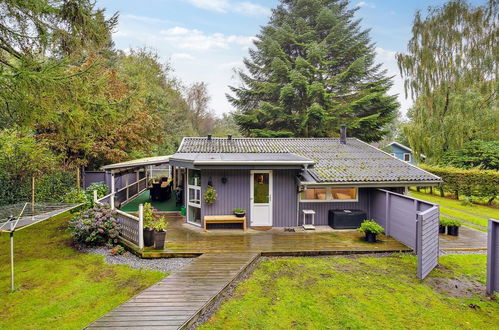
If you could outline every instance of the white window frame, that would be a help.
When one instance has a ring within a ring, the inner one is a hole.
[[[403,156],[403,160],[406,162],[411,162],[412,158],[411,154],[409,153],[404,153]],[[407,154],[409,159],[410,160],[407,160],[405,159]]]
[[[325,186],[307,186],[306,189],[309,188],[321,188],[326,189],[326,199],[324,200],[312,200],[302,199],[302,194],[300,191],[299,196],[300,202],[309,203],[331,203],[352,202],[358,202],[359,194],[359,189],[356,187],[347,187]],[[342,189],[340,188],[351,189],[355,189],[356,193],[356,198],[354,199],[331,199],[331,189]]]
[[[186,219],[187,223],[188,223],[195,226],[201,227],[202,225],[203,219],[201,219],[200,223],[192,222],[188,219],[190,219],[190,206],[201,209],[201,200],[202,196],[201,191],[201,186],[189,185],[189,172],[187,169],[186,174],[186,178],[187,188],[186,195],[185,197],[187,202]],[[190,195],[190,189],[192,189],[196,191],[197,194],[198,192],[200,197],[199,204],[193,203],[190,202],[189,193]]]

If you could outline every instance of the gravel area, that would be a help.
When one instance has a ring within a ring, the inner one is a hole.
[[[130,252],[126,251],[121,255],[116,255],[114,256],[109,254],[109,249],[105,247],[96,247],[94,248],[86,248],[81,251],[87,253],[101,255],[105,256],[106,263],[111,264],[124,264],[128,265],[132,268],[139,269],[148,269],[160,271],[166,273],[172,273],[180,269],[195,258],[166,258],[144,259],[138,257]]]
[[[463,250],[457,251],[450,251],[440,250],[440,256],[454,254],[475,254],[480,255],[480,254],[484,255],[488,254],[486,250],[470,251]]]

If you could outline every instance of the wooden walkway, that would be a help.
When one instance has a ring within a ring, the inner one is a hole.
[[[92,329],[105,328],[103,329],[118,328],[177,329],[185,329],[192,325],[202,313],[214,303],[218,295],[222,292],[234,281],[259,257],[259,253],[248,252],[246,253],[206,253],[194,260],[179,271],[152,286],[93,323],[87,328]]]

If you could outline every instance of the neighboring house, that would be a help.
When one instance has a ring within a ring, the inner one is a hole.
[[[392,142],[386,146],[384,149],[393,156],[399,159],[409,163],[411,164],[415,164],[416,163],[413,156],[413,152],[412,149],[404,145],[397,142]],[[425,156],[421,154],[421,158],[425,159]]]
[[[369,218],[389,207],[379,200],[376,193],[381,188],[401,193],[410,185],[427,186],[440,184],[441,180],[436,176],[398,159],[356,138],[346,138],[346,132],[343,128],[341,138],[241,138],[185,137],[176,154],[168,157],[176,187],[182,187],[184,192],[188,223],[202,227],[204,216],[231,215],[234,208],[246,209],[247,225],[255,227],[288,227],[302,225],[304,214],[308,211],[315,212],[315,225],[328,225],[328,211],[337,209],[363,210]],[[211,205],[205,204],[203,196],[209,184],[217,191],[217,200]],[[410,201],[407,207],[412,208],[416,204]]]

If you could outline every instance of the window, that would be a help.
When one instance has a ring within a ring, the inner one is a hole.
[[[411,161],[411,154],[409,153],[404,153],[404,161],[409,162]]]
[[[358,201],[358,197],[357,195],[358,191],[357,188],[350,188],[316,187],[307,187],[300,195],[300,200],[307,202],[333,202]]]

